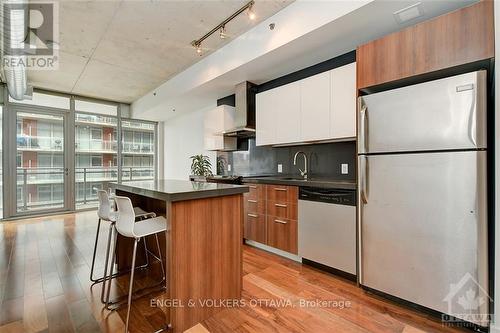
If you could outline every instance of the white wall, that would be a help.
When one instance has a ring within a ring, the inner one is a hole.
[[[169,120],[164,123],[163,143],[164,147],[164,179],[172,179],[189,180],[191,161],[189,157],[196,154],[201,154],[208,155],[214,167],[213,171],[215,174],[216,156],[216,152],[209,152],[204,150],[204,143],[203,135],[204,129],[203,125],[205,112],[209,109],[216,107],[215,103],[202,109],[190,112],[187,112]]]
[[[500,134],[500,77],[500,72],[495,74],[495,125],[495,191],[496,195],[495,206],[495,263],[495,297],[494,301],[495,305],[495,318],[491,328],[491,333],[500,333],[500,249],[500,205],[499,201],[500,191]],[[497,55],[495,58],[495,72],[499,71],[500,67],[500,3],[495,0],[494,5],[495,33],[495,54]]]

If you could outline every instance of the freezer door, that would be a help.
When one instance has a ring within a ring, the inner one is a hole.
[[[360,97],[358,101],[358,131],[359,135],[358,146],[358,153],[431,151],[457,149],[465,149],[486,148],[486,71],[480,71],[461,75]]]
[[[488,298],[486,183],[486,152],[467,151],[417,154],[359,156],[359,170],[360,180],[358,215],[360,265],[359,272],[361,284],[408,301],[482,325],[487,324]],[[472,305],[467,308],[468,301]],[[470,316],[478,314],[486,316]]]

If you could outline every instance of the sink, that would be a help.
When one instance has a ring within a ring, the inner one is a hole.
[[[289,177],[276,177],[277,179],[284,180],[299,181],[301,181],[308,180],[303,178]]]

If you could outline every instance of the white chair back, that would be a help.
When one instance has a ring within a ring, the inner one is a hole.
[[[115,226],[118,232],[122,235],[126,237],[131,237],[136,238],[136,235],[134,234],[135,214],[131,200],[127,197],[119,196],[115,196],[115,200],[117,208],[117,217]]]
[[[98,204],[98,214],[99,218],[108,221],[110,220],[110,216],[112,209],[111,210],[111,205],[108,194],[105,190],[97,190]]]

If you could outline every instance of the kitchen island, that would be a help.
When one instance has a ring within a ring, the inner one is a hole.
[[[156,181],[137,181],[120,184],[114,183],[109,185],[116,190],[116,195],[129,197],[134,205],[167,218],[167,230],[161,242],[162,254],[166,269],[166,301],[159,305],[166,308],[166,324],[170,324],[173,332],[182,332],[224,308],[217,305],[241,299],[242,285],[242,248],[243,226],[243,193],[248,192],[248,186],[170,180],[158,180]],[[119,270],[126,269],[131,264],[132,241],[120,236],[117,241],[116,258]],[[138,250],[138,263],[144,262],[144,254],[140,258]],[[151,241],[150,250],[156,248]]]

